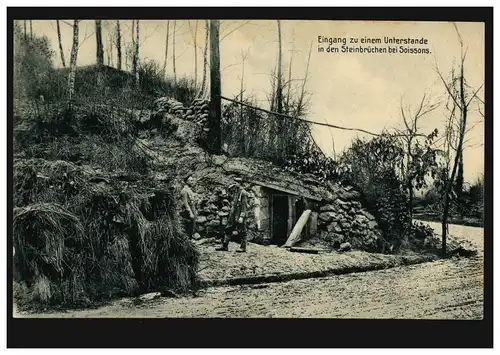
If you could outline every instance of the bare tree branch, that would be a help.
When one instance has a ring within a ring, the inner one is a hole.
[[[252,21],[250,20],[245,22],[244,23],[239,26],[238,26],[229,32],[220,39],[220,41],[222,41],[227,37],[237,30],[246,25],[250,23]]]

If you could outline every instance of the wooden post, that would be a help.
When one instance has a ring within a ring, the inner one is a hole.
[[[286,248],[292,247],[294,245],[301,240],[301,233],[308,220],[311,213],[311,210],[305,210],[295,225],[291,233],[284,246]]]
[[[272,241],[274,237],[274,223],[273,219],[274,217],[273,213],[274,213],[273,209],[274,197],[272,193],[270,193],[269,196],[268,200],[269,216],[269,231],[270,241]]]
[[[214,153],[220,153],[221,149],[221,128],[220,124],[221,120],[221,88],[220,65],[219,40],[219,27],[220,23],[219,20],[210,20],[210,98],[210,129],[208,147]]]
[[[294,207],[293,198],[292,196],[288,196],[288,213],[287,234],[290,234],[292,230],[294,222]]]

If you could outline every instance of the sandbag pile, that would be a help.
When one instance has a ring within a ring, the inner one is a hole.
[[[174,98],[166,97],[161,97],[154,102],[155,106],[155,110],[157,113],[161,113],[159,112],[174,114],[174,115],[182,117],[184,114],[186,110],[183,104],[175,99]]]
[[[196,99],[190,107],[186,111],[183,117],[185,119],[199,124],[200,125],[205,126],[208,121],[209,115],[209,101],[201,99]]]

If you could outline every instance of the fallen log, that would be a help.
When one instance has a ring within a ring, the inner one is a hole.
[[[297,247],[290,247],[288,250],[292,252],[297,252],[314,254],[318,254],[321,252],[325,252],[328,250],[320,249],[311,248]]]
[[[287,248],[291,247],[301,240],[301,233],[308,220],[311,213],[311,209],[310,211],[309,209],[304,211],[299,219],[295,225],[289,237],[283,247]]]

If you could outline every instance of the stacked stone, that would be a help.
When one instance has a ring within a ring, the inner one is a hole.
[[[208,121],[209,113],[209,101],[201,99],[196,99],[191,106],[187,109],[185,114],[183,118],[187,120],[192,121],[201,125],[205,126]]]
[[[155,107],[157,112],[162,112],[171,114],[182,117],[184,114],[186,110],[181,102],[178,101],[173,98],[165,97],[164,97],[157,99],[155,102]]]
[[[204,199],[200,201],[197,220],[197,230],[200,235],[204,237],[214,237],[222,235],[223,229],[227,224],[230,207],[229,197],[226,190],[221,188],[219,188],[214,191],[206,195]]]
[[[218,237],[223,236],[224,228],[228,223],[228,218],[230,210],[230,197],[224,188],[219,187],[212,191],[207,191],[202,194],[203,198],[198,205],[197,231],[202,238]],[[256,242],[263,241],[264,236],[268,234],[262,231],[257,231],[253,210],[249,205],[246,222],[247,226],[247,240]],[[247,191],[260,192],[257,188],[249,184],[244,184]]]
[[[378,240],[381,234],[374,216],[364,209],[359,201],[346,201],[339,198],[334,201],[320,207],[320,213],[318,217],[318,230],[320,238],[332,245],[337,245],[337,247],[346,242],[350,244],[355,249],[370,251],[376,251],[378,247]]]

